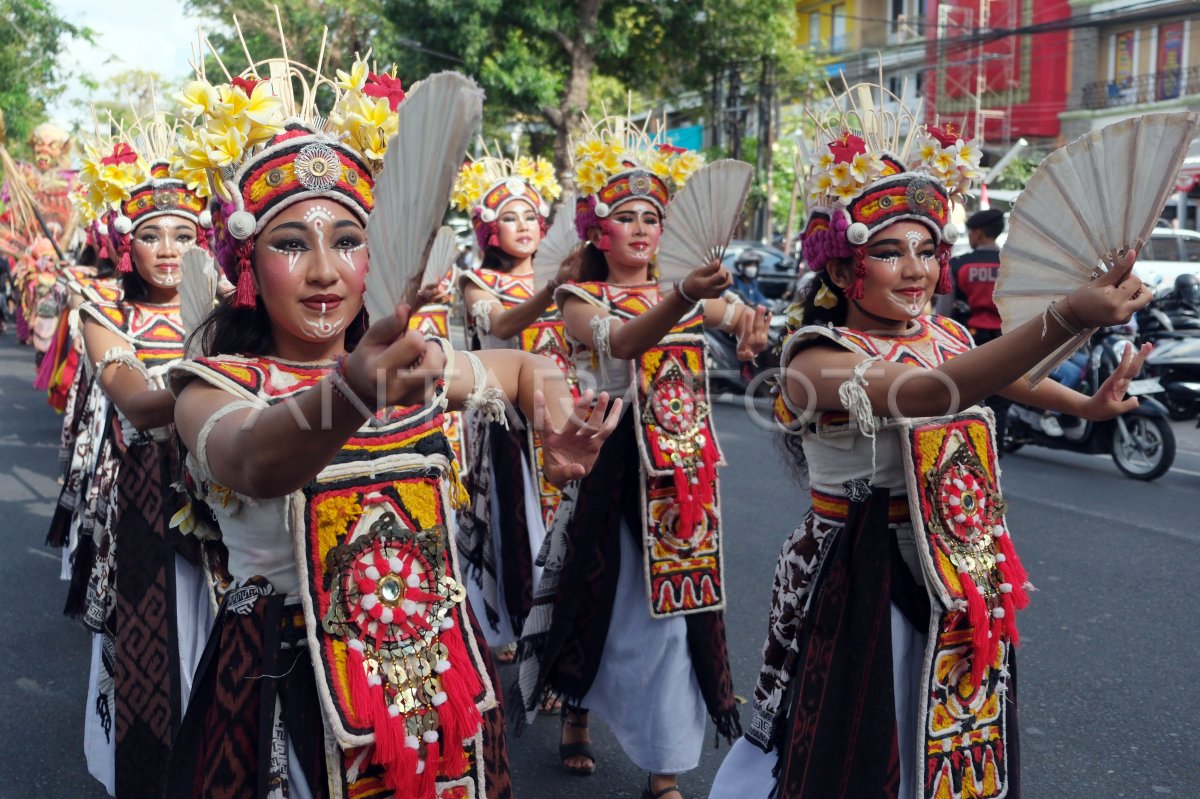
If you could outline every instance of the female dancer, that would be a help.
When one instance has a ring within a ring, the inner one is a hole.
[[[721,299],[732,278],[717,262],[699,267],[667,292],[660,292],[652,267],[669,199],[699,164],[697,156],[648,139],[623,120],[611,119],[588,135],[576,149],[576,179],[582,193],[576,209],[576,230],[587,243],[579,255],[581,282],[564,285],[557,292],[580,383],[630,395],[632,409],[604,449],[596,468],[557,512],[549,559],[522,637],[521,694],[526,711],[534,709],[545,685],[565,697],[560,758],[573,773],[590,774],[596,765],[587,733],[588,709],[596,710],[615,732],[629,758],[650,774],[646,794],[655,798],[678,792],[676,775],[698,765],[707,710],[721,733],[731,738],[738,730],[724,631],[720,517],[715,469],[720,458],[711,419],[704,365],[704,324],[737,330],[740,351],[747,359],[766,346],[765,312]]]
[[[234,582],[223,597],[221,611],[197,674],[196,691],[173,756],[168,796],[250,795],[267,789],[294,796],[390,796],[426,799],[453,793],[482,797],[509,796],[504,732],[490,662],[465,599],[450,535],[450,513],[465,497],[441,424],[445,407],[466,405],[500,418],[510,397],[534,417],[547,410],[555,429],[547,429],[547,474],[557,483],[583,475],[617,418],[601,424],[608,400],[602,396],[594,412],[564,422],[572,398],[562,378],[544,380],[548,403],[537,409],[536,380],[553,366],[525,353],[460,354],[409,329],[406,308],[367,327],[362,295],[368,262],[365,229],[383,153],[379,146],[397,129],[393,111],[403,98],[398,81],[357,63],[334,84],[293,61],[271,61],[271,75],[336,94],[328,128],[318,129],[312,108],[273,95],[272,85],[250,73],[225,86],[190,85],[200,115],[183,152],[204,170],[221,204],[216,226],[218,259],[238,288],[232,301],[219,306],[200,333],[208,356],[175,366],[176,416],[195,493],[219,520]],[[232,172],[199,147],[208,135],[230,125],[245,125],[249,146],[234,151]],[[241,103],[206,103],[206,98],[225,96]]]
[[[178,301],[182,254],[197,244],[203,201],[170,173],[167,161],[174,128],[160,116],[140,124],[83,178],[100,201],[116,197],[109,227],[109,246],[122,278],[122,298],[115,302],[94,301],[80,306],[86,357],[111,410],[94,420],[87,446],[95,449],[98,472],[89,472],[82,514],[92,520],[92,547],[80,544],[74,562],[76,590],[87,579],[82,611],[85,624],[95,632],[85,743],[91,772],[119,797],[161,796],[167,756],[188,698],[191,675],[212,618],[196,539],[185,540],[167,524],[179,503],[172,485],[179,477],[179,465],[171,438],[174,400],[161,381],[166,366],[182,356],[183,336]]]
[[[1017,797],[1020,793],[1016,703],[1016,612],[1028,602],[1026,577],[1003,519],[992,414],[975,405],[991,393],[1100,421],[1137,405],[1123,393],[1148,350],[1127,358],[1091,399],[1047,380],[1032,388],[1020,377],[1067,340],[1079,328],[1120,323],[1150,299],[1131,270],[1133,254],[1122,256],[1118,268],[1048,307],[1045,320],[1035,320],[977,349],[959,323],[922,314],[932,294],[949,290],[948,251],[958,232],[949,221],[950,201],[979,177],[977,148],[949,128],[927,128],[916,152],[905,152],[897,118],[863,112],[857,117],[828,117],[813,172],[804,253],[817,278],[802,303],[802,325],[784,343],[779,418],[795,434],[787,440],[812,491],[812,510],[786,543],[778,563],[763,667],[754,692],[753,722],[721,766],[712,797]],[[841,101],[840,109],[871,93],[886,107],[877,87],[857,86]],[[869,131],[864,139],[847,132],[852,128]]]
[[[468,315],[468,329],[475,349],[517,349],[548,356],[558,363],[569,382],[574,383],[561,317],[553,302],[553,292],[566,276],[563,270],[543,287],[534,287],[533,258],[544,233],[549,204],[561,191],[549,162],[523,157],[513,161],[490,156],[463,165],[452,193],[452,206],[469,213],[482,257],[481,266],[460,276],[460,289]],[[540,445],[534,432],[524,423],[510,427],[475,416],[469,419],[472,471],[466,483],[473,502],[460,514],[459,551],[470,570],[468,597],[481,619],[489,646],[498,647],[497,660],[506,664],[515,660],[516,642],[542,570],[534,564],[560,495],[542,474]],[[553,699],[548,699],[547,710],[556,710]]]

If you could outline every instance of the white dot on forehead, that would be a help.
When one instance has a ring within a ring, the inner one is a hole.
[[[322,205],[317,205],[310,208],[305,214],[303,219],[307,222],[322,221],[326,220],[333,221],[334,217],[333,213],[326,207]]]

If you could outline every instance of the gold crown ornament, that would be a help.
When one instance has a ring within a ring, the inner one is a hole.
[[[929,227],[938,244],[938,258],[942,266],[937,288],[938,294],[950,291],[949,250],[962,233],[950,220],[951,203],[961,200],[983,173],[979,167],[982,152],[977,141],[965,141],[954,125],[922,125],[894,94],[876,84],[860,82],[834,97],[825,113],[809,115],[819,132],[807,178],[808,217],[802,239],[805,260],[813,271],[823,271],[830,259],[847,258],[855,260],[855,279],[845,293],[854,300],[862,296],[865,271],[863,247],[873,234],[899,220],[919,221]]]
[[[516,200],[525,200],[538,212],[543,234],[550,211],[550,202],[561,196],[561,188],[551,163],[539,157],[519,156],[511,159],[486,154],[481,158],[470,160],[460,168],[450,195],[451,207],[469,214],[480,248],[497,245],[495,224],[505,206]]]
[[[608,236],[603,223],[620,205],[633,200],[647,200],[663,214],[672,197],[704,162],[703,155],[669,144],[664,138],[662,129],[652,135],[648,132],[649,120],[640,128],[626,117],[608,116],[594,123],[585,117],[585,132],[573,147],[574,174],[579,194],[576,203],[575,229],[581,240],[587,240],[588,230],[598,227],[602,233],[598,249],[608,250]]]
[[[210,82],[198,53],[193,62],[197,76],[177,98],[189,123],[181,134],[173,165],[196,192],[213,200],[217,258],[230,280],[236,283],[235,306],[254,307],[255,289],[250,262],[254,238],[277,213],[300,201],[316,198],[333,199],[357,216],[364,225],[374,204],[373,181],[381,168],[388,140],[397,130],[396,108],[406,95],[400,82],[392,73],[372,71],[368,57],[355,60],[348,73],[338,69],[333,80],[323,74],[324,39],[316,68],[289,59],[285,42],[282,57],[255,61],[245,49],[248,66],[236,77],[221,64],[225,82]],[[333,96],[327,115],[320,115],[317,105],[318,94]]]

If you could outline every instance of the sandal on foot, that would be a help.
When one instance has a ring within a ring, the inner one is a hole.
[[[559,753],[561,763],[566,770],[575,776],[590,776],[594,774],[596,761],[590,742],[580,742],[566,743],[562,742],[562,731],[569,727],[587,730],[589,724],[579,719],[588,711],[577,708],[570,708],[564,703],[561,708],[560,715],[561,719]],[[567,761],[578,757],[588,758],[591,762],[590,767],[572,766]]]
[[[548,689],[545,693],[539,706],[539,714],[550,716],[561,713],[563,705],[557,694]]]
[[[662,799],[671,793],[676,793],[680,799],[685,799],[684,795],[679,787],[678,783],[663,788],[656,792],[652,791],[652,775],[648,775],[647,783],[642,795],[642,799]]]

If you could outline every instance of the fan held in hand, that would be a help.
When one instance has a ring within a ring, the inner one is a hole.
[[[682,279],[693,269],[722,258],[738,222],[753,176],[753,169],[749,164],[731,159],[724,159],[707,164],[694,173],[671,201],[659,246],[657,262],[660,279],[665,282]]]
[[[553,278],[564,261],[580,244],[574,224],[574,218],[576,199],[574,193],[569,193],[557,204],[553,221],[547,230],[533,258],[534,278],[535,285],[542,285]]]
[[[409,281],[425,270],[427,253],[433,250],[431,242],[442,220],[454,179],[470,138],[481,120],[483,92],[473,81],[457,73],[443,71],[417,84],[398,108],[398,131],[389,143],[383,165],[375,186],[375,204],[366,227],[371,266],[366,278],[366,307],[372,319],[386,318],[404,298]]]
[[[196,246],[188,251],[181,258],[181,280],[179,290],[181,323],[187,336],[186,349],[186,357],[193,358],[202,355],[202,342],[193,334],[215,306],[219,281],[219,277],[214,260],[210,254]]]
[[[993,296],[1006,332],[1044,313],[1049,305],[1113,267],[1121,250],[1141,248],[1151,233],[1173,188],[1190,144],[1200,130],[1200,115],[1189,112],[1150,114],[1118,122],[1082,137],[1046,157],[1018,197],[1010,216],[1009,238],[1001,253],[1001,267]],[[1027,376],[1034,385],[1089,338],[1093,330],[1083,330],[1032,369]]]

